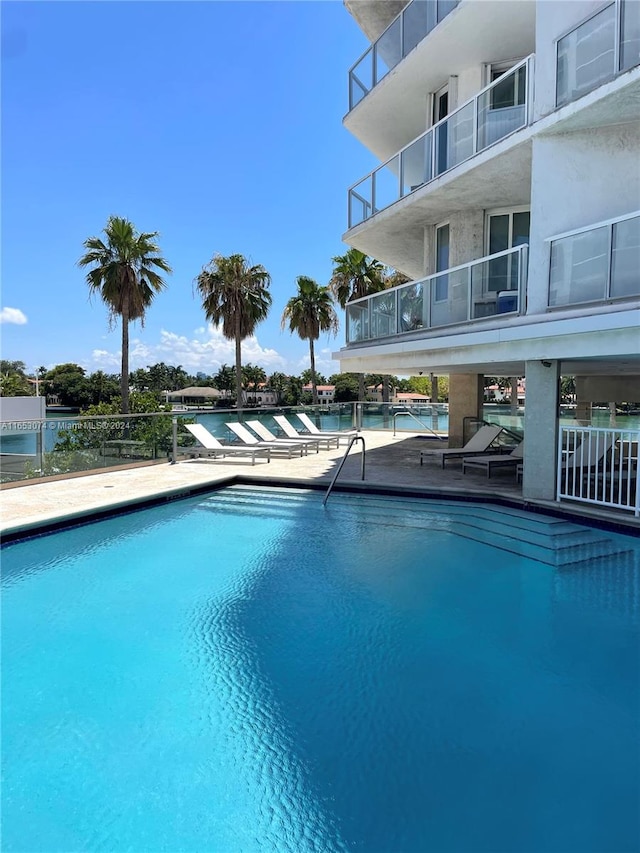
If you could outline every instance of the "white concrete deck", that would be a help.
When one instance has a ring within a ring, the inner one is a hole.
[[[320,486],[326,489],[345,451],[345,446],[290,459],[281,457],[257,461],[252,467],[250,457],[232,457],[216,460],[203,458],[179,461],[175,466],[165,462],[43,482],[34,482],[2,489],[0,496],[0,535],[137,504],[164,496],[170,497],[210,486],[214,487],[237,478],[265,483],[286,481],[299,486]],[[365,487],[399,489],[415,494],[504,499],[522,502],[521,487],[515,480],[514,472],[501,472],[487,479],[484,473],[462,474],[461,463],[451,463],[443,470],[437,458],[419,466],[420,450],[435,446],[414,434],[404,432],[395,437],[388,431],[365,431],[366,455]],[[585,520],[604,517],[640,529],[630,514],[596,512],[584,506],[549,503],[542,507],[574,513]],[[361,443],[354,447],[339,477],[338,485],[361,485]]]

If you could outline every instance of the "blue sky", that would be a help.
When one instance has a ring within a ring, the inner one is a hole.
[[[332,272],[331,257],[345,252],[346,188],[376,165],[370,154],[341,126],[347,103],[347,70],[368,44],[340,0],[163,2],[2,2],[2,358],[25,361],[28,370],[73,360],[90,370],[119,371],[120,328],[109,331],[106,308],[97,299],[90,303],[83,272],[76,266],[86,238],[100,233],[110,214],[130,218],[140,231],[160,231],[159,243],[174,272],[148,312],[144,327],[131,325],[131,369],[162,361],[207,374],[234,362],[233,345],[207,324],[192,287],[194,278],[215,253],[240,253],[271,272],[273,305],[269,318],[243,346],[243,361],[261,364],[269,374],[276,370],[297,374],[308,366],[308,344],[280,329],[280,317],[299,275],[307,275],[326,285]],[[335,339],[323,336],[317,344],[318,369],[328,375],[340,368],[330,357],[344,341],[343,326]]]

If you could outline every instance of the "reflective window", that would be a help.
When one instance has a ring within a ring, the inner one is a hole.
[[[557,80],[556,103],[560,106],[590,91],[612,77],[615,71],[614,63],[615,29],[615,4],[612,4],[560,40],[557,47]]]
[[[640,216],[635,218],[616,223],[613,227],[612,254],[612,267],[610,293],[612,298],[633,296],[640,294]]]

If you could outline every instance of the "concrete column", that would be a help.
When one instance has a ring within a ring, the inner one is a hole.
[[[463,418],[468,417],[482,418],[484,379],[483,374],[450,374],[449,379],[449,448],[462,447],[464,443],[463,430]]]
[[[558,432],[557,419],[559,392],[560,367],[557,361],[540,361],[536,360],[525,363],[526,395],[524,424],[525,432],[523,490],[523,498],[542,500],[554,500],[557,458],[557,436]]]

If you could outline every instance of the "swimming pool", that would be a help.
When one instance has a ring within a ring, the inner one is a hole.
[[[3,551],[3,851],[377,851],[395,853],[426,851],[634,851],[638,850],[640,549],[637,540],[547,517],[488,505],[395,499],[335,492],[323,511],[320,493],[237,486],[10,545]]]

